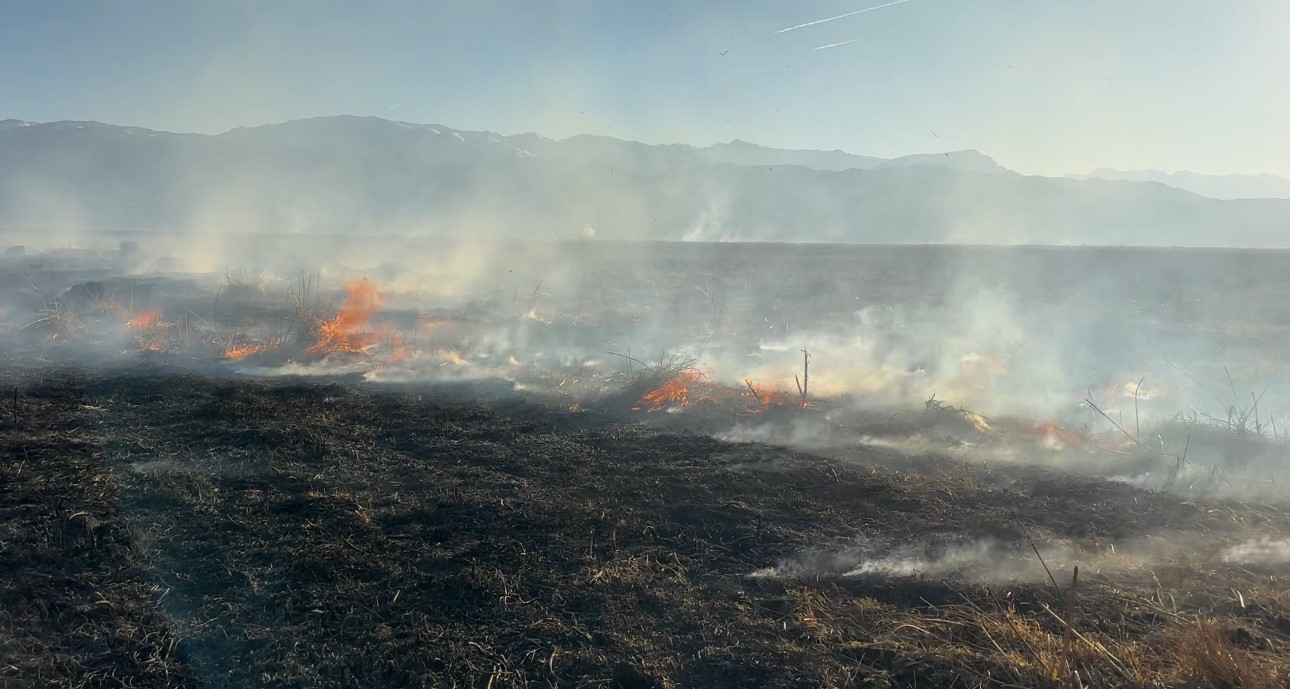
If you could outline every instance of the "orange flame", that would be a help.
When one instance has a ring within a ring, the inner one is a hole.
[[[654,412],[669,406],[685,406],[690,404],[690,398],[691,388],[703,379],[703,375],[696,371],[688,371],[675,376],[657,388],[645,394],[633,407],[633,411],[641,411]]]
[[[398,364],[409,358],[415,354],[415,350],[413,348],[404,346],[398,348],[389,355],[387,362],[392,365]]]
[[[242,346],[231,346],[224,352],[223,357],[229,360],[240,360],[265,350],[266,346],[262,344],[249,344]]]
[[[442,349],[437,352],[444,360],[441,365],[469,366],[470,362],[466,359],[458,352],[452,349]]]
[[[1080,444],[1080,437],[1075,433],[1058,425],[1051,419],[1035,425],[1035,433],[1043,443],[1056,447]]]
[[[774,406],[799,405],[806,409],[807,403],[784,390],[758,390],[750,378],[744,378],[746,389],[743,395],[754,400],[764,409]]]
[[[126,326],[133,328],[147,328],[153,325],[159,320],[161,313],[160,308],[153,308],[141,312],[134,317],[127,321]]]
[[[380,334],[361,331],[370,321],[375,310],[381,303],[378,286],[366,277],[349,281],[346,285],[347,296],[340,310],[335,318],[322,324],[320,340],[308,350],[312,352],[361,352],[375,344],[380,340]]]

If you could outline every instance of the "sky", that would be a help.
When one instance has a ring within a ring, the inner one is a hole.
[[[170,131],[217,133],[233,128],[323,115],[352,114],[510,134],[532,131],[555,138],[588,132],[653,143],[707,144],[738,139],[784,148],[838,149],[882,157],[960,149],[978,149],[1013,169],[1032,174],[1084,173],[1097,168],[1187,170],[1213,174],[1269,172],[1290,178],[1290,0],[910,0],[790,31],[781,29],[891,2],[887,0],[770,1],[488,0],[421,1],[251,0],[0,0],[0,117],[39,121],[90,120]]]

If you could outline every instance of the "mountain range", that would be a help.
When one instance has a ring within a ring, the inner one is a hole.
[[[1154,180],[1038,177],[1019,174],[972,150],[881,159],[837,151],[780,150],[738,140],[706,147],[656,145],[585,135],[556,140],[532,134],[505,135],[365,117],[338,116],[235,129],[219,135],[178,134],[91,122],[34,123],[0,120],[0,228],[58,227],[164,229],[200,233],[263,231],[288,232],[356,232],[460,237],[474,235],[884,243],[1095,244],[1112,245],[1290,247],[1290,199],[1214,199]]]
[[[1217,199],[1290,198],[1290,181],[1272,174],[1248,174],[1206,175],[1188,171],[1166,172],[1150,170],[1123,171],[1103,168],[1086,175],[1069,175],[1074,179],[1105,179],[1144,182],[1154,182],[1190,191],[1199,195]]]

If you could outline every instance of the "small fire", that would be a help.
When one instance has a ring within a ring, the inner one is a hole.
[[[126,322],[126,325],[131,328],[136,328],[141,329],[150,327],[158,321],[161,315],[161,310],[158,308],[152,308],[141,312]]]
[[[362,352],[374,345],[380,340],[380,334],[361,331],[368,325],[375,310],[381,303],[378,286],[366,277],[349,281],[346,285],[347,296],[340,310],[335,318],[322,324],[320,340],[308,350],[313,353],[324,352]]]
[[[690,404],[691,389],[703,379],[703,375],[697,371],[688,371],[675,376],[657,388],[645,394],[633,407],[633,411],[641,411],[654,412],[669,406],[678,407]]]
[[[978,413],[970,411],[964,411],[963,416],[978,432],[985,432],[990,430],[991,426],[989,422],[985,417]]]
[[[231,346],[224,352],[223,357],[229,360],[240,360],[265,350],[266,346],[263,344],[254,343],[241,346]]]
[[[416,353],[414,348],[406,346],[400,346],[392,352],[388,358],[388,363],[392,365],[397,365],[410,358]]]
[[[745,378],[744,381],[747,389],[743,396],[750,398],[756,402],[764,409],[776,406],[798,405],[806,409],[810,404],[785,390],[757,390],[750,378]]]
[[[1056,449],[1079,444],[1080,440],[1079,436],[1073,432],[1058,425],[1053,420],[1048,420],[1036,425],[1035,432],[1042,444],[1048,447]]]
[[[1126,399],[1134,399],[1149,400],[1155,398],[1160,392],[1154,387],[1146,384],[1140,380],[1130,380],[1123,385],[1121,396]]]
[[[469,366],[470,362],[466,359],[458,352],[452,349],[443,349],[438,351],[439,356],[444,359],[443,365]]]
[[[397,365],[413,357],[417,354],[417,350],[406,335],[397,331],[388,332],[387,343],[388,347],[393,350],[386,359],[387,365]]]

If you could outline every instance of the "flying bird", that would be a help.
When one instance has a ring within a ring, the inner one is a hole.
[[[829,22],[848,17],[904,3],[911,0],[895,0],[895,1],[850,12],[827,18],[813,21],[782,29],[775,32],[777,34],[783,33],[820,24]],[[821,46],[824,47],[832,47],[830,46]]]

